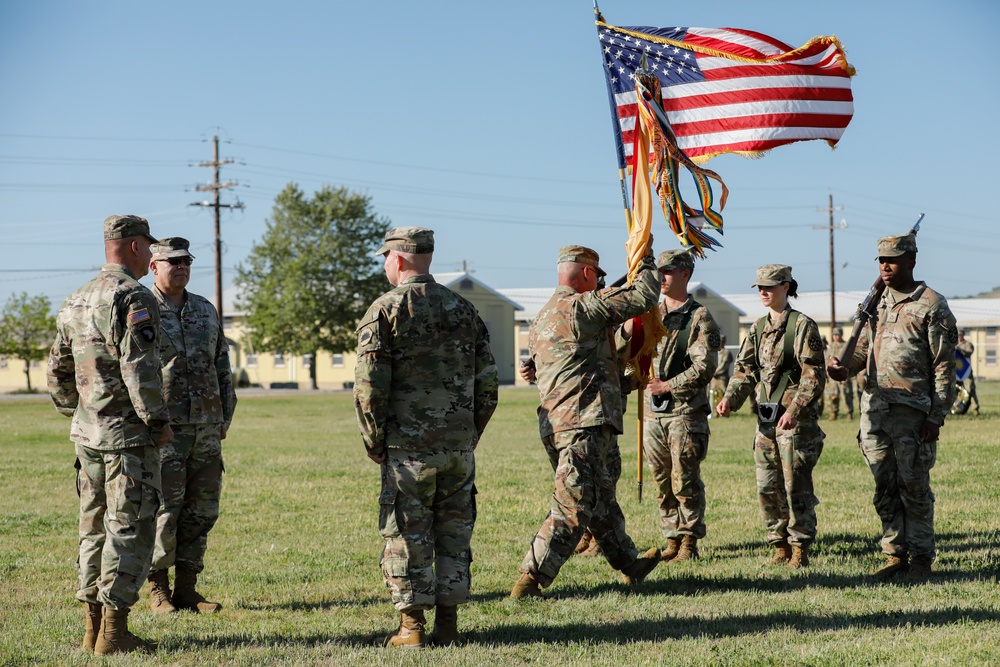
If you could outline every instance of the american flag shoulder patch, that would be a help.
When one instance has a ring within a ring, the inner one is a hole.
[[[143,322],[151,319],[147,308],[143,308],[138,310],[130,312],[128,315],[129,324],[134,326]]]

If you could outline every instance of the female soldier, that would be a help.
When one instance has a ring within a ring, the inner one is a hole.
[[[768,531],[767,542],[775,547],[775,554],[765,565],[787,564],[791,568],[808,567],[808,548],[817,535],[815,507],[819,501],[814,495],[812,471],[822,451],[824,435],[818,424],[819,406],[825,382],[823,343],[816,323],[804,314],[790,308],[787,298],[797,296],[797,285],[790,266],[773,264],[760,267],[755,275],[761,302],[770,312],[755,323],[743,341],[736,360],[733,376],[716,411],[724,417],[741,406],[749,396],[758,421],[754,445],[757,485],[763,520]]]

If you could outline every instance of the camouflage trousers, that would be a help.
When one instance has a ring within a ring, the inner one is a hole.
[[[975,379],[973,375],[969,375],[971,376],[961,383],[965,388],[969,395],[969,407],[975,410],[980,410],[980,405],[977,394]]]
[[[767,530],[767,543],[774,544],[782,541],[804,546],[814,541],[817,530],[816,506],[820,503],[814,493],[812,472],[822,452],[825,435],[814,419],[800,421],[794,429],[788,430],[777,429],[774,422],[758,424],[754,445],[757,489],[764,526]]]
[[[156,541],[153,553],[152,571],[166,569],[176,564],[196,573],[204,570],[204,556],[207,546],[207,535],[218,521],[223,469],[221,434],[221,423],[209,424],[173,425],[174,435],[173,440],[159,449],[163,501],[157,517]]]
[[[873,503],[882,523],[883,534],[881,544],[883,553],[898,556],[908,554],[913,557],[934,557],[936,553],[933,524],[934,518],[934,497],[930,484],[930,470],[936,462],[937,442],[925,443],[920,442],[920,428],[926,416],[921,410],[906,405],[884,403],[874,409],[864,404],[859,437],[861,451],[874,477],[875,487]]]
[[[700,539],[705,537],[706,529],[704,518],[706,507],[705,487],[700,474],[700,466],[707,453],[709,441],[709,426],[706,418],[694,416],[678,416],[664,419],[645,419],[644,425],[643,449],[658,490],[658,500],[663,536],[668,539],[690,536]]]
[[[620,454],[617,450],[616,435],[611,427],[601,426],[562,431],[543,438],[543,443],[555,467],[554,489],[548,515],[534,538],[520,568],[521,573],[529,573],[544,587],[549,586],[556,577],[561,567],[572,554],[585,530],[589,528],[604,555],[612,566],[619,570],[633,563],[639,553],[625,530],[625,520],[616,498],[615,479],[610,465],[617,455],[617,474],[620,475]]]
[[[160,473],[158,452],[154,446],[138,447],[109,451],[92,449],[76,444],[77,488],[79,499],[79,586],[76,597],[82,602],[98,604],[115,609],[129,609],[138,599],[140,589],[148,574],[155,536],[155,516],[160,503]]]
[[[828,379],[826,383],[825,394],[825,405],[829,410],[830,418],[835,418],[840,412],[841,398],[844,406],[849,414],[854,412],[854,401],[853,380],[848,380],[843,382],[839,382]]]
[[[425,610],[437,605],[453,606],[469,602],[471,595],[471,539],[476,518],[475,459],[473,451],[421,451],[390,448],[381,469],[382,485],[380,496],[379,530],[385,542],[381,560],[381,568],[394,605],[399,612]]]

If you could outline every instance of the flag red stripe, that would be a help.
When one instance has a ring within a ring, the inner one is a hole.
[[[757,128],[780,127],[846,128],[851,119],[851,115],[817,114],[805,114],[766,114],[742,117],[731,117],[715,120],[672,124],[672,128],[677,137],[688,136],[717,132]]]
[[[839,67],[821,68],[815,65],[803,66],[786,64],[774,65],[764,65],[734,64],[733,66],[710,69],[704,69],[703,73],[707,81],[713,81],[744,78],[788,76],[823,77],[840,77],[850,79],[849,74]]]
[[[721,104],[761,101],[791,101],[795,100],[814,101],[853,101],[852,91],[848,88],[761,88],[749,90],[689,96],[677,98],[667,97],[663,98],[663,106],[668,112],[714,106]],[[619,117],[636,115],[635,105],[623,105],[619,107]],[[631,113],[627,112],[623,114],[623,110],[631,109]]]

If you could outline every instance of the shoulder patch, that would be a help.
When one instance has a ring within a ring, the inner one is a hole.
[[[814,332],[810,334],[807,341],[809,348],[813,351],[821,351],[823,348],[823,344],[822,340],[818,334]]]
[[[948,326],[948,336],[950,344],[957,344],[958,340],[958,331],[957,326]]]
[[[149,326],[144,326],[137,329],[138,334],[144,338],[147,342],[152,343],[156,338],[156,332],[150,324]]]
[[[713,330],[708,333],[707,339],[708,347],[713,350],[717,350],[722,347],[721,342],[721,337],[718,330]]]
[[[128,320],[130,325],[135,326],[143,322],[151,320],[151,317],[147,308],[143,308],[133,311],[128,314]]]

